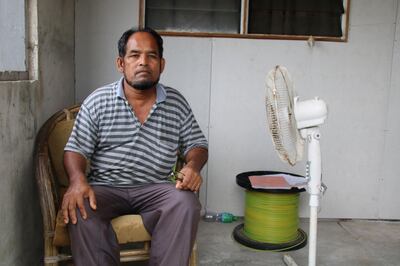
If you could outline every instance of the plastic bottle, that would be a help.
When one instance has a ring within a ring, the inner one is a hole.
[[[204,221],[209,222],[217,222],[226,223],[230,223],[237,220],[237,217],[230,213],[226,212],[219,213],[213,212],[206,212],[203,218],[204,218]]]

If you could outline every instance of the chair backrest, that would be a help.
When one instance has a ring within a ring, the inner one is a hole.
[[[60,186],[64,187],[68,187],[69,181],[63,165],[63,158],[64,148],[67,142],[72,130],[75,120],[75,119],[67,115],[65,120],[58,121],[54,126],[50,133],[48,137],[48,145],[50,161],[54,171],[54,174]]]
[[[43,216],[50,216],[46,219],[50,223],[54,223],[57,210],[63,193],[68,186],[68,179],[63,166],[63,153],[64,147],[68,139],[75,121],[75,117],[79,110],[80,105],[77,105],[58,112],[46,121],[39,131],[36,141],[35,163],[36,169],[36,175]]]

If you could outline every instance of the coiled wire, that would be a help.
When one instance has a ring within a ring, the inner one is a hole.
[[[299,193],[274,193],[251,191],[247,190],[245,197],[245,218],[243,231],[246,236],[256,241],[274,244],[280,244],[293,241],[297,238],[298,234],[299,219],[298,216]]]

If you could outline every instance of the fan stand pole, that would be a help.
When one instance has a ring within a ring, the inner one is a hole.
[[[316,264],[316,253],[317,233],[317,211],[318,207],[312,206],[310,206],[310,218],[309,237],[309,261],[308,265],[311,266],[315,266]]]
[[[309,178],[307,191],[310,195],[309,201],[310,211],[309,246],[309,266],[316,266],[317,232],[317,216],[321,191],[321,163],[320,142],[319,144],[320,135],[319,128],[317,127],[305,129],[307,130],[308,154],[308,158],[307,177]]]

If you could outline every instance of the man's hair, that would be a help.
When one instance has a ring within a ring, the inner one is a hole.
[[[124,32],[120,38],[118,42],[118,52],[120,57],[124,57],[126,53],[126,46],[129,38],[134,34],[138,32],[145,32],[151,34],[155,41],[156,41],[158,48],[159,57],[162,58],[163,56],[163,40],[159,34],[154,30],[148,27],[144,27],[146,28],[132,28]]]

